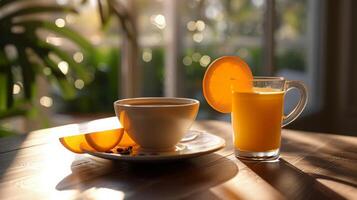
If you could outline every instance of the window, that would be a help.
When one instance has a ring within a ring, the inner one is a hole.
[[[96,75],[97,79],[92,88],[86,85],[89,96],[94,98],[78,99],[74,107],[69,106],[69,110],[83,107],[82,112],[108,112],[111,108],[111,102],[118,97],[131,97],[115,93],[122,89],[139,83],[138,91],[135,96],[181,96],[195,98],[201,100],[201,109],[199,113],[199,118],[207,118],[226,119],[230,116],[219,114],[208,106],[202,95],[201,82],[206,67],[216,58],[223,55],[238,55],[245,59],[251,67],[254,75],[273,75],[302,80],[310,86],[310,91],[316,91],[315,82],[316,54],[312,49],[316,49],[316,43],[314,39],[316,30],[311,30],[318,17],[317,7],[320,3],[309,0],[298,1],[288,0],[223,0],[190,0],[178,1],[170,0],[166,1],[156,0],[135,0],[128,8],[134,17],[138,32],[138,43],[139,49],[136,59],[140,70],[130,78],[118,68],[120,61],[119,56],[123,49],[123,42],[113,42],[123,37],[115,23],[111,23],[110,30],[101,35],[102,40],[97,46],[101,48],[99,57],[101,64]],[[293,99],[297,99],[294,93],[287,96],[286,110],[290,110],[294,105]],[[98,109],[91,105],[99,103]],[[130,83],[121,81],[128,78]],[[316,102],[313,95],[311,101]],[[317,105],[309,105],[313,109]],[[121,59],[130,59],[125,56]],[[101,94],[97,94],[100,90]]]
[[[147,23],[143,23],[139,33],[143,43],[153,43],[157,44],[142,50],[142,58],[151,55],[152,68],[148,71],[144,64],[143,80],[148,84],[143,85],[142,95],[172,95],[196,98],[202,102],[198,118],[212,118],[225,119],[230,116],[220,114],[210,108],[202,96],[201,83],[205,68],[212,61],[216,58],[223,55],[239,55],[248,62],[252,69],[254,75],[269,75],[282,76],[292,79],[303,80],[310,88],[310,100],[307,111],[312,110],[320,105],[315,105],[318,94],[314,92],[318,90],[319,85],[316,76],[318,53],[316,37],[319,33],[315,26],[319,18],[318,5],[321,4],[317,1],[267,0],[234,0],[230,1],[208,0],[160,1],[147,0],[140,2],[140,6],[144,8],[137,13],[140,19],[151,11],[150,24],[147,16]],[[293,100],[297,94],[293,93],[287,96],[286,110],[290,110],[295,104]],[[150,86],[162,88],[154,93]],[[153,52],[156,47],[158,52]],[[174,77],[168,76],[174,73]]]

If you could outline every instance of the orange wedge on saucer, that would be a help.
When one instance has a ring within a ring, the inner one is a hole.
[[[87,142],[83,133],[80,135],[68,136],[60,138],[59,139],[62,145],[67,149],[75,153],[84,153],[81,147],[85,147],[86,150],[90,150],[95,151]]]
[[[84,134],[71,136],[68,136],[60,138],[59,139],[63,146],[69,150],[75,153],[84,153],[83,149],[87,151],[96,151],[103,152],[111,150],[113,148],[118,145],[121,140],[123,136],[124,132],[123,128],[119,128],[117,129],[107,130],[103,131]]]
[[[88,134],[85,134],[85,138],[88,144],[96,150],[100,152],[103,152],[111,150],[113,148],[118,145],[121,140],[123,136],[123,132],[124,132],[123,128],[117,128],[119,129],[105,130],[107,131],[96,132]]]
[[[122,138],[118,145],[118,146],[122,147],[137,146],[137,145],[131,138],[125,130]]]
[[[219,112],[226,113],[230,113],[232,109],[232,89],[239,91],[252,91],[253,86],[252,84],[253,76],[248,64],[243,61],[240,57],[236,56],[223,56],[213,61],[207,69],[204,76],[202,85],[203,87],[203,93],[205,98],[209,105]]]

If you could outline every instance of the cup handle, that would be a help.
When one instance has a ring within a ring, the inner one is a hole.
[[[287,92],[294,88],[298,90],[300,94],[300,99],[299,101],[293,110],[287,115],[283,115],[283,120],[282,127],[284,127],[289,124],[293,121],[301,114],[305,107],[307,103],[308,98],[307,89],[304,83],[303,83],[299,81],[287,81],[285,86],[286,92]]]

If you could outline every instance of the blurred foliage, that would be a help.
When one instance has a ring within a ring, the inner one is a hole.
[[[6,128],[2,127],[0,127],[0,138],[3,137],[9,136],[13,135],[13,131],[10,130]]]
[[[44,14],[63,13],[78,13],[73,7],[67,6],[41,4],[40,2],[32,2],[30,4],[25,0],[0,0],[0,11],[4,13],[0,18],[0,115],[0,119],[18,115],[23,115],[34,108],[32,105],[36,92],[35,84],[37,76],[44,76],[52,83],[59,87],[62,93],[65,98],[73,98],[76,92],[71,79],[76,78],[80,78],[86,82],[90,81],[90,65],[85,66],[74,61],[71,55],[54,45],[47,42],[45,38],[41,37],[40,31],[46,31],[66,39],[70,41],[86,55],[92,55],[94,50],[91,44],[83,37],[68,27],[58,27],[52,21],[46,20],[42,17]],[[70,72],[66,75],[59,69],[57,65],[59,61],[64,61],[68,63]],[[13,94],[13,88],[15,83],[19,84],[24,93],[22,96]],[[17,9],[12,9],[8,12],[4,12],[11,6]],[[92,56],[85,56],[90,59]],[[47,73],[43,72],[47,69]]]
[[[72,110],[77,111],[91,110],[93,104],[98,104],[98,100],[112,103],[114,99],[108,99],[105,92],[118,93],[117,80],[118,75],[117,68],[120,61],[118,55],[118,49],[112,49],[108,52],[100,52],[96,51],[90,42],[75,31],[69,27],[56,25],[52,20],[48,20],[49,15],[51,18],[55,13],[62,14],[67,13],[78,14],[76,9],[72,6],[68,5],[52,5],[42,2],[34,2],[27,0],[0,0],[0,12],[1,10],[0,22],[0,120],[19,115],[25,115],[30,116],[37,112],[34,102],[36,94],[36,77],[41,76],[46,77],[48,81],[61,90],[60,96],[66,100],[70,100],[76,97],[86,96],[88,98],[81,98],[74,100]],[[113,16],[117,17],[130,41],[136,44],[136,30],[134,30],[128,13],[121,2],[108,0],[98,0],[98,8],[104,28],[108,23],[109,19]],[[73,57],[70,50],[65,50],[48,42],[47,38],[50,34],[61,38],[71,42],[79,52],[80,51],[85,59],[83,62],[76,62]],[[80,80],[92,89],[78,92],[74,86],[75,80]],[[63,61],[68,65],[68,73],[63,71],[58,65]],[[16,95],[14,89],[14,83],[24,92]],[[1,127],[0,135],[7,135],[7,131]],[[94,96],[98,97],[98,99],[89,99]],[[88,1],[82,0],[82,5]],[[91,82],[94,77],[96,83]],[[95,108],[91,111],[96,111]]]
[[[225,9],[227,14],[227,19],[231,20],[230,27],[228,28],[233,29],[229,32],[233,31],[238,34],[242,35],[257,36],[261,36],[262,34],[262,21],[261,21],[263,13],[263,10],[258,7],[254,6],[251,0],[242,0],[238,1],[234,0],[229,0],[231,1],[226,1],[225,5]]]
[[[107,47],[100,47],[93,58],[98,65],[97,69],[94,73],[94,78],[92,82],[84,86],[78,93],[75,99],[65,101],[60,105],[59,110],[64,113],[76,114],[83,113],[96,113],[113,112],[113,103],[118,97],[118,92],[120,95],[120,88],[118,88],[118,84],[120,81],[120,72],[118,66],[120,63],[121,53],[118,48],[105,46]],[[164,76],[163,72],[164,60],[164,48],[152,48],[150,50],[152,54],[152,59],[148,62],[141,61],[140,65],[142,68],[142,74],[144,75],[142,79],[142,96],[163,96],[163,86]],[[56,96],[57,100],[61,98],[60,96]],[[141,51],[140,55],[142,55]]]
[[[276,11],[277,9],[277,22],[279,27],[285,26],[290,28],[294,31],[296,35],[300,35],[305,33],[307,28],[306,24],[307,10],[307,0],[298,0],[300,1],[292,0],[277,0],[276,6],[277,5]]]
[[[96,47],[97,51],[92,56],[94,62],[98,64],[92,75],[94,80],[91,83],[87,84],[77,93],[77,97],[75,99],[64,101],[63,102],[59,109],[63,113],[77,114],[84,113],[98,113],[113,112],[113,102],[118,99],[118,94],[120,94],[120,89],[117,84],[120,83],[120,71],[118,71],[121,61],[121,50],[117,48],[119,47],[107,46]],[[137,32],[131,20],[130,15],[124,5],[120,1],[106,0],[97,0],[97,6],[103,30],[104,31],[110,26],[113,18],[118,19],[121,27],[134,48],[137,48]],[[81,1],[86,4],[87,0]],[[57,96],[58,100],[61,97]]]
[[[299,71],[303,72],[306,68],[305,55],[303,50],[295,49],[287,49],[277,54],[276,57],[277,62],[276,67],[276,71],[282,70],[283,69],[287,69]]]
[[[97,47],[97,51],[93,56],[93,58],[98,64],[93,74],[93,81],[85,85],[82,89],[77,92],[77,97],[74,99],[63,101],[61,105],[59,106],[59,110],[64,113],[78,114],[79,113],[88,113],[111,112],[113,109],[113,102],[117,100],[117,96],[118,92],[120,93],[118,86],[118,82],[120,82],[120,77],[118,69],[118,66],[120,62],[120,50],[117,48]],[[55,97],[58,99],[61,99],[60,95]]]
[[[120,22],[121,26],[124,30],[124,34],[126,34],[130,41],[136,43],[137,41],[137,31],[135,27],[132,22],[130,15],[125,7],[122,2],[113,0],[97,0],[98,8],[98,10],[103,27],[105,27],[109,25],[110,20],[113,16],[117,18]],[[86,3],[87,0],[82,1]]]
[[[150,61],[146,62],[142,61],[140,65],[142,68],[142,73],[143,75],[142,79],[142,83],[143,87],[142,88],[142,92],[141,92],[143,96],[163,96],[164,69],[164,56],[165,58],[164,50],[163,48],[155,47],[150,49],[152,57]],[[142,54],[145,49],[144,48],[140,54],[141,56]]]

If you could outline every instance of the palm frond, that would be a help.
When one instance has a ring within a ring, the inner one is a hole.
[[[94,53],[94,49],[92,45],[89,41],[79,34],[71,29],[72,28],[64,27],[58,27],[54,24],[50,22],[46,21],[36,20],[25,20],[27,21],[23,21],[14,23],[14,25],[26,27],[24,28],[29,29],[45,29],[62,36],[70,40],[80,47],[89,54],[90,54]]]
[[[0,19],[0,111],[0,116],[7,116],[22,112],[7,112],[13,109],[14,101],[13,91],[14,74],[12,74],[12,69],[19,66],[21,70],[21,78],[23,82],[24,100],[31,103],[35,88],[36,75],[45,67],[48,67],[52,73],[46,77],[61,89],[62,95],[66,98],[72,98],[77,94],[73,84],[69,80],[69,76],[74,74],[79,78],[86,82],[90,81],[90,66],[75,62],[70,54],[59,48],[46,42],[37,34],[39,30],[46,30],[69,40],[82,51],[86,58],[86,63],[93,63],[93,55],[95,50],[90,42],[71,28],[67,27],[57,27],[54,22],[32,18],[32,16],[39,14],[48,14],[56,12],[63,13],[77,13],[76,9],[69,6],[47,5],[36,4],[27,5],[4,15]],[[62,73],[59,69],[56,62],[49,57],[50,54],[54,54],[59,58],[68,63],[73,73],[67,75]],[[12,60],[8,59],[4,49],[6,45],[11,45],[15,47],[17,51],[17,58]],[[0,0],[0,9],[5,9],[3,8],[25,0]],[[23,32],[13,32],[13,27],[23,27]],[[30,59],[31,55],[27,52],[28,48],[35,55],[38,59]],[[15,101],[18,102],[20,98]],[[27,17],[29,14],[31,17]]]
[[[101,22],[103,26],[107,26],[105,25],[107,24],[109,20],[110,14],[108,11],[109,10],[108,5],[108,4],[103,3],[102,0],[97,0],[98,6],[98,11],[100,16]]]
[[[7,82],[7,75],[5,73],[1,72],[0,73],[0,112],[3,111],[5,111],[7,108],[7,84],[6,86]]]
[[[55,62],[50,59],[48,55],[43,54],[43,52],[37,52],[41,58],[42,58],[44,63],[50,68],[53,76],[52,81],[56,82],[61,90],[64,98],[69,99],[75,97],[76,93],[76,91],[73,85],[71,85],[67,78],[58,68]]]
[[[69,27],[58,27],[53,22],[40,19],[36,19],[32,16],[44,14],[61,13],[77,13],[76,9],[70,6],[50,5],[43,5],[39,3],[24,6],[19,6],[17,10],[11,11],[0,18],[0,119],[12,115],[23,114],[26,110],[26,106],[16,110],[18,99],[14,99],[12,92],[14,81],[13,69],[19,66],[21,70],[21,75],[25,97],[22,101],[31,102],[34,92],[36,77],[43,68],[47,67],[51,70],[51,74],[45,76],[60,89],[64,98],[73,98],[76,94],[76,89],[71,81],[70,76],[74,75],[86,82],[90,81],[92,66],[95,62],[94,58],[95,50],[92,44],[84,37]],[[120,1],[112,0],[98,0],[98,9],[103,27],[108,25],[112,16],[117,17],[126,35],[133,43],[137,43],[135,27],[131,20],[130,12],[126,8]],[[72,56],[60,48],[47,42],[37,34],[39,30],[45,30],[63,38],[67,39],[80,49],[86,59],[84,63],[76,63]],[[62,73],[54,59],[52,60],[51,54],[68,63],[71,70],[68,74]],[[17,51],[17,59],[9,59],[4,51],[5,45],[14,45]],[[0,9],[3,9],[13,4],[19,3],[26,0],[0,0]],[[23,32],[13,32],[13,28],[18,26],[23,28]],[[38,59],[31,59],[31,55],[36,57]],[[82,0],[83,4],[89,0]]]
[[[8,87],[7,85],[9,81],[8,80],[8,70],[9,70],[7,66],[8,66],[9,61],[3,49],[0,49],[0,111],[5,111],[8,106]]]
[[[127,36],[132,42],[136,43],[136,37],[137,39],[135,27],[132,20],[130,15],[127,9],[120,1],[108,0],[97,0],[98,4],[98,9],[101,19],[102,25],[105,26],[108,22],[111,15],[113,15],[117,17],[121,25],[124,30],[124,32]]]
[[[7,107],[12,107],[13,103],[13,74],[11,68],[8,68],[6,71],[7,79],[7,83],[6,84],[7,88],[6,92],[7,90]]]
[[[55,46],[42,41],[38,41],[39,45],[40,46],[44,49],[45,49],[49,52],[54,54],[60,58],[64,61],[65,61],[69,64],[70,68],[74,70],[75,74],[85,82],[86,82],[90,81],[91,77],[90,74],[90,70],[84,68],[83,65],[76,62],[73,59],[69,54],[59,48],[58,48]]]
[[[19,65],[21,69],[22,78],[23,80],[23,85],[25,97],[26,99],[31,100],[35,83],[35,71],[31,62],[29,61],[25,51],[24,48],[17,46],[18,58]]]
[[[9,4],[13,4],[17,2],[24,1],[26,0],[0,0],[0,8],[4,7]]]
[[[43,6],[38,5],[34,5],[34,6],[22,8],[18,10],[16,10],[4,16],[0,19],[0,23],[2,23],[5,21],[10,21],[14,19],[16,17],[18,17],[31,14],[52,13],[50,12],[70,12],[77,13],[77,12],[73,7],[63,6],[47,6],[41,5]]]
[[[0,120],[3,119],[10,117],[18,116],[23,115],[25,115],[26,114],[28,109],[27,108],[18,106],[19,107],[13,108],[15,107],[5,110],[7,111],[1,112],[0,113]]]

